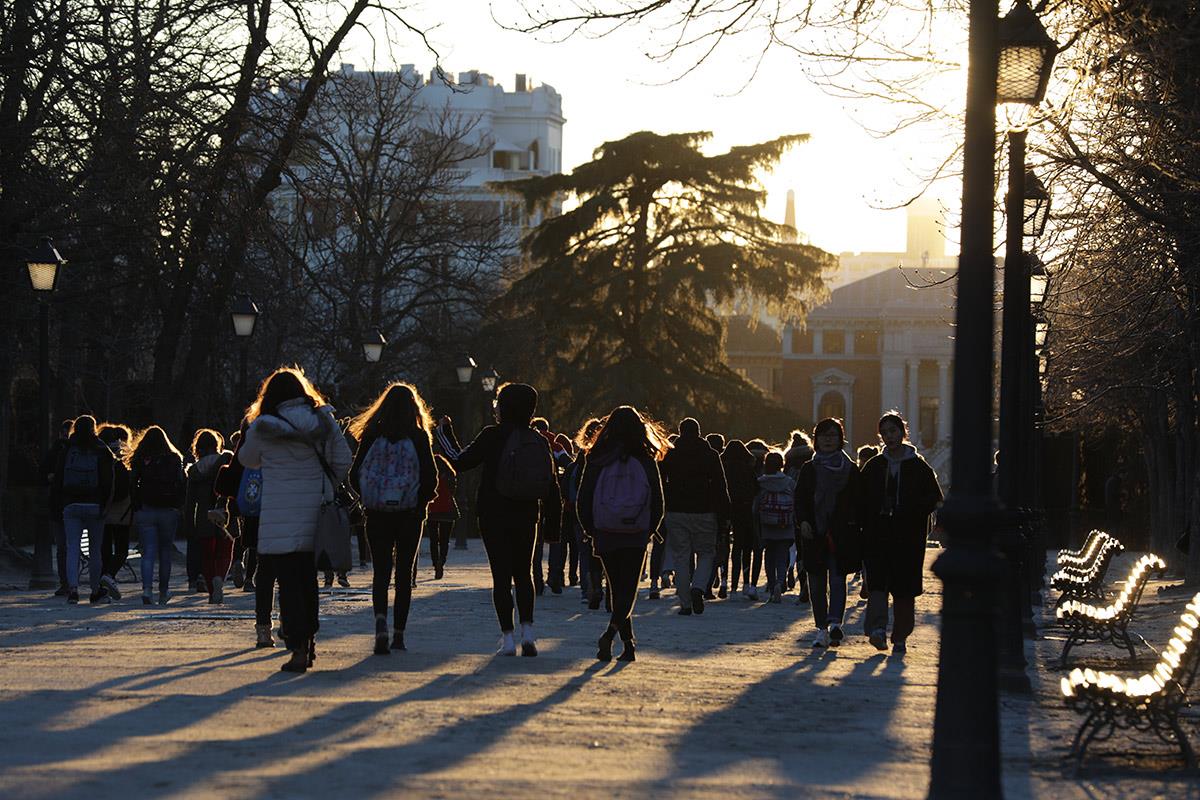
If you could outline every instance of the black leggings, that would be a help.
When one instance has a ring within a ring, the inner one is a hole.
[[[395,572],[393,628],[397,631],[405,631],[412,595],[411,578],[421,538],[422,520],[416,511],[393,512],[370,510],[367,512],[366,533],[372,554],[373,576],[372,589],[373,610],[376,617],[387,615],[388,587]]]
[[[480,531],[488,558],[493,580],[493,602],[502,632],[510,632],[514,629],[513,612],[513,590],[515,586],[516,604],[521,623],[532,623],[534,607],[533,562],[537,527],[536,518],[518,518],[497,515],[479,517]]]
[[[609,586],[611,601],[611,614],[609,627],[616,630],[623,641],[632,641],[634,637],[631,618],[637,594],[637,589],[641,574],[645,565],[646,553],[645,548],[630,547],[618,549],[603,553],[599,557]]]
[[[319,605],[316,562],[312,550],[291,553],[261,556],[261,567],[266,567],[268,561],[275,568],[279,584],[280,602],[280,616],[283,635],[290,651],[307,652],[309,640],[313,639],[319,629]],[[264,580],[260,585],[268,583]]]
[[[451,533],[455,524],[455,520],[428,520],[425,528],[428,536],[431,561],[435,567],[444,567],[447,559]]]

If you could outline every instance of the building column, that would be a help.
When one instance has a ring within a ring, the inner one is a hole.
[[[905,380],[906,370],[904,362],[884,362],[881,366],[881,411],[885,412],[894,409],[901,410],[905,403]]]
[[[915,441],[919,441],[920,424],[919,407],[919,360],[910,359],[906,362],[908,379],[907,414],[911,438]]]
[[[937,440],[942,441],[949,439],[951,428],[951,393],[949,381],[949,372],[950,360],[940,358],[937,362],[938,370],[938,393],[939,399]]]

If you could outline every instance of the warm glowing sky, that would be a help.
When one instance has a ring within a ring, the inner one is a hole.
[[[770,196],[766,214],[782,221],[787,188],[797,190],[797,226],[815,244],[833,252],[879,250],[904,250],[904,212],[876,210],[906,200],[920,183],[910,175],[911,153],[928,158],[944,146],[874,140],[853,121],[842,102],[807,84],[793,57],[780,52],[769,57],[750,86],[737,93],[751,73],[750,53],[737,53],[737,47],[722,49],[710,63],[680,81],[655,87],[677,69],[654,64],[641,55],[644,32],[635,30],[597,41],[578,37],[565,44],[542,43],[528,36],[504,31],[492,21],[486,0],[457,0],[453,2],[429,2],[413,19],[435,19],[440,25],[430,36],[449,73],[480,69],[511,91],[514,73],[528,73],[536,82],[552,84],[562,96],[565,116],[563,165],[568,170],[589,158],[596,145],[641,129],[661,132],[713,130],[712,152],[796,132],[810,133],[813,140],[793,151],[767,181]],[[399,50],[374,65],[377,70],[412,61],[426,74],[433,63],[429,54]],[[345,56],[360,69],[371,67],[369,52],[361,43]],[[951,181],[937,187],[938,197],[955,205],[958,187]],[[886,112],[868,107],[857,112],[868,116]],[[497,9],[505,9],[507,0],[497,0]]]

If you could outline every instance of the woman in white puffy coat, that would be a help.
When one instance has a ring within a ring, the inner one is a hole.
[[[263,483],[258,544],[258,554],[275,562],[280,592],[280,616],[284,623],[283,636],[292,656],[282,670],[303,673],[315,659],[315,635],[318,629],[318,595],[314,544],[318,515],[323,499],[332,498],[334,489],[317,455],[321,452],[339,483],[348,472],[353,457],[329,406],[298,368],[279,368],[266,379],[247,415],[251,422],[237,456],[244,467],[261,469]]]

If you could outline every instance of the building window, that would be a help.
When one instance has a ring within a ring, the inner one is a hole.
[[[793,331],[791,346],[791,352],[802,354],[809,354],[813,353],[814,347],[814,338],[811,329],[804,331]]]
[[[879,354],[879,332],[872,330],[864,330],[854,332],[854,351],[856,355],[875,355]]]
[[[778,395],[782,394],[783,374],[782,368],[778,367],[774,367],[771,371],[771,394]]]
[[[823,337],[822,352],[826,354],[841,354],[845,353],[845,332],[840,330],[824,330]]]

